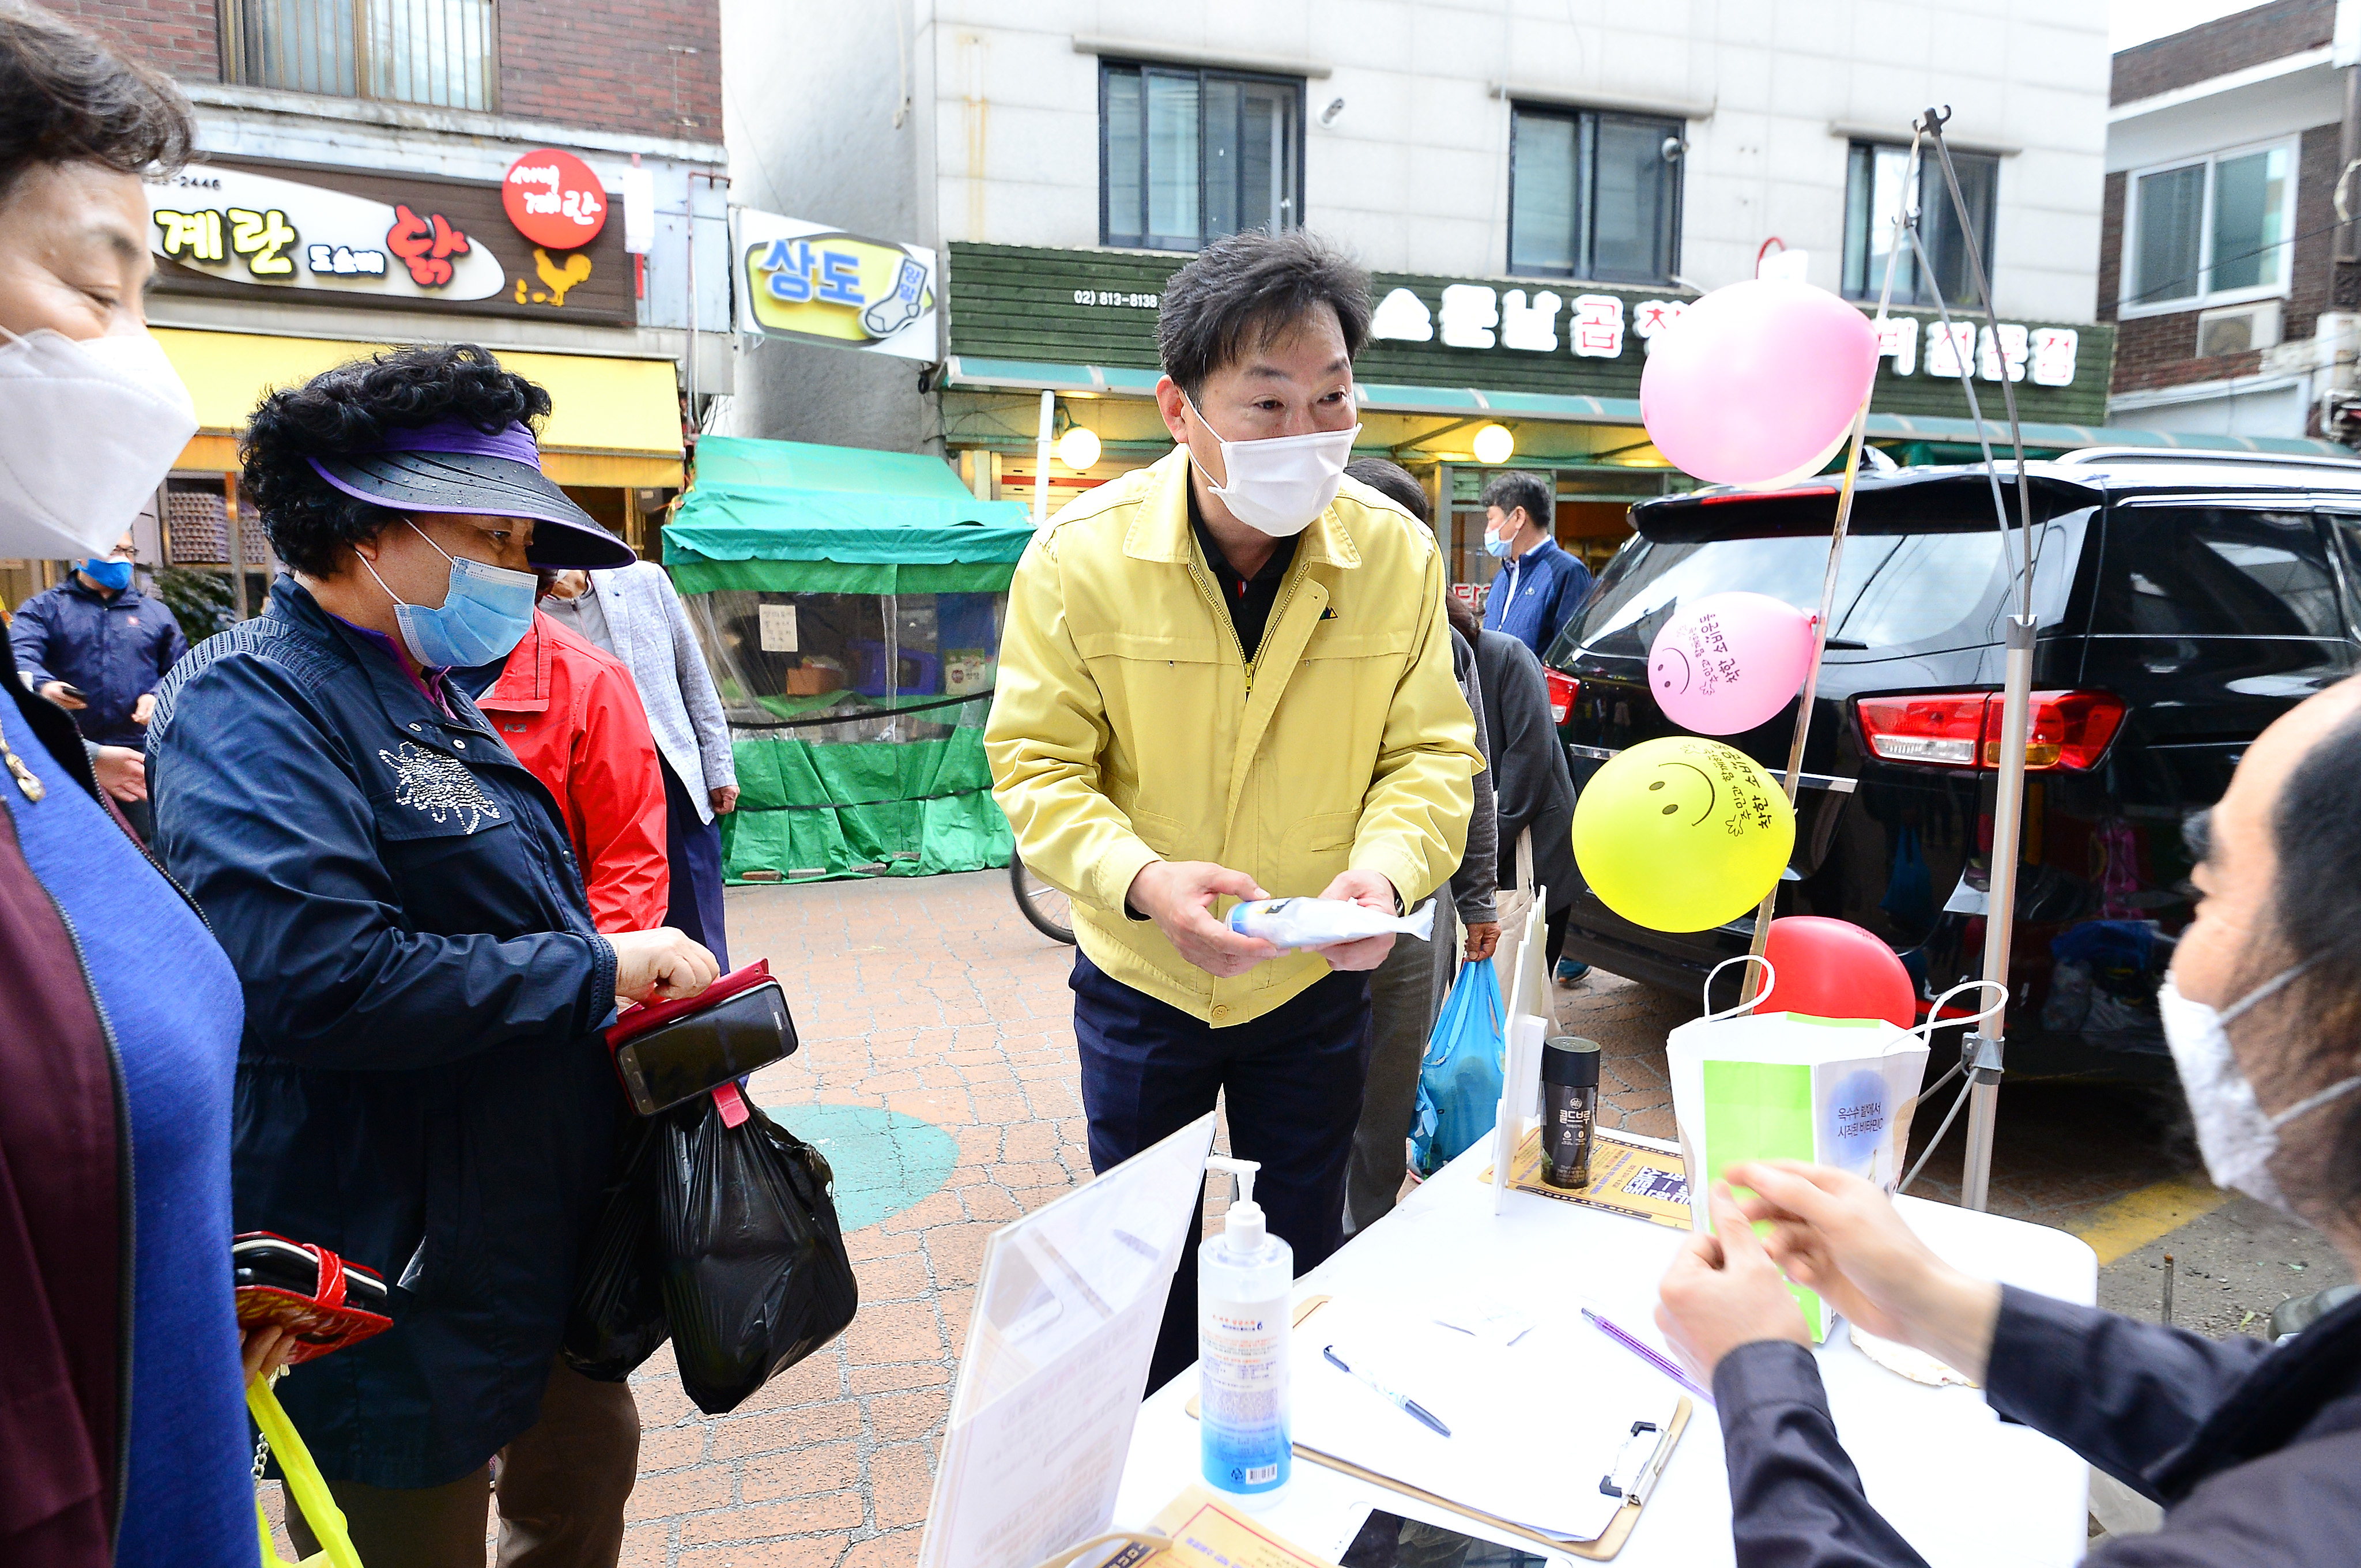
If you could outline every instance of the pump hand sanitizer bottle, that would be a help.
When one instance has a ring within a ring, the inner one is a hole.
[[[1263,1212],[1251,1197],[1257,1162],[1209,1157],[1207,1168],[1235,1174],[1237,1190],[1222,1234],[1202,1244],[1199,1258],[1202,1470],[1206,1485],[1257,1509],[1277,1500],[1289,1480],[1291,1465],[1289,1366],[1292,1251],[1288,1243],[1267,1233]]]

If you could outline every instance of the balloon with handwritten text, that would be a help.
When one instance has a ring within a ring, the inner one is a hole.
[[[1754,486],[1793,482],[1820,470],[1844,440],[1872,381],[1878,359],[1876,333],[1861,310],[1826,291],[1795,281],[1752,279],[1713,291],[1692,303],[1676,323],[1652,338],[1640,388],[1643,425],[1658,450],[1676,467],[1713,483]]]
[[[1800,690],[1811,661],[1815,617],[1769,596],[1743,591],[1713,594],[1682,605],[1661,628],[1652,644],[1649,665],[1650,687],[1664,715],[1686,729],[1708,735],[1734,735],[1773,718]]]
[[[1625,749],[1602,765],[1580,792],[1573,818],[1572,839],[1579,871],[1590,888],[1615,914],[1642,927],[1666,932],[1695,932],[1723,925],[1755,908],[1780,879],[1796,836],[1794,812],[1779,783],[1754,760],[1728,744],[1692,735],[1651,740]]]

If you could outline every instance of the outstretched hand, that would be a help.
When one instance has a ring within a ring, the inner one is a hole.
[[[1716,1182],[1708,1194],[1715,1233],[1693,1234],[1663,1277],[1655,1319],[1673,1348],[1708,1387],[1721,1357],[1742,1345],[1767,1340],[1781,1340],[1808,1345],[1811,1338],[1800,1310],[1769,1251],[1754,1234],[1727,1183]]]
[[[1790,1279],[1817,1292],[1839,1312],[1871,1334],[1916,1346],[1938,1357],[1974,1381],[1982,1383],[1999,1310],[2000,1286],[1967,1276],[1941,1260],[1911,1231],[1884,1192],[1865,1179],[1830,1168],[1783,1160],[1741,1164],[1726,1171],[1730,1180],[1753,1190],[1739,1206],[1748,1220],[1770,1223],[1762,1244]]]

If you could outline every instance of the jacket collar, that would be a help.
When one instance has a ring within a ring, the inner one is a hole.
[[[272,584],[269,612],[317,641],[342,652],[346,660],[370,685],[388,720],[405,729],[430,721],[440,726],[457,725],[473,732],[491,733],[466,695],[445,684],[452,709],[447,715],[430,699],[422,685],[387,649],[372,641],[369,636],[324,610],[291,574],[282,573]]]
[[[515,712],[544,712],[550,705],[551,637],[544,634],[555,628],[555,622],[537,609],[527,630],[510,656],[495,686],[477,701],[479,708]]]
[[[2270,1454],[2301,1440],[2331,1406],[2353,1398],[2358,1391],[2354,1368],[2361,1360],[2361,1297],[2346,1302],[2257,1362],[2253,1370],[2180,1448],[2148,1469],[2145,1475],[2154,1495],[2168,1504],[2178,1502],[2213,1475]],[[2330,1430],[2346,1430],[2361,1424],[2361,1416],[2340,1414]]]
[[[1188,565],[1198,558],[1190,523],[1188,489],[1191,463],[1185,446],[1178,446],[1148,469],[1148,488],[1124,541],[1124,553],[1133,559]],[[1351,569],[1362,564],[1359,550],[1334,501],[1301,534],[1297,552],[1299,561]]]

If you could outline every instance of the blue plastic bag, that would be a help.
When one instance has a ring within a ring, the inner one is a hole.
[[[1492,1132],[1503,1087],[1505,1060],[1504,1008],[1493,963],[1487,960],[1463,963],[1439,1016],[1422,1065],[1413,1140],[1414,1162],[1421,1175],[1430,1175]]]

